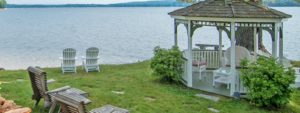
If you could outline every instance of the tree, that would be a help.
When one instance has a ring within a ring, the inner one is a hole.
[[[0,8],[5,8],[6,4],[6,1],[4,0],[0,0]]]

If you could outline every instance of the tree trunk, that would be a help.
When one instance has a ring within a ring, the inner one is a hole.
[[[238,28],[236,32],[236,45],[242,46],[246,48],[251,51],[254,51],[254,29],[249,27],[238,27]],[[262,37],[259,37],[258,40],[258,49],[263,51],[264,52],[269,53],[265,47],[263,43],[263,41]],[[255,3],[263,5],[262,2],[262,0],[249,0]],[[259,33],[258,31],[257,33]]]
[[[237,31],[236,32],[236,45],[245,47],[246,48],[251,51],[254,51],[254,38],[253,33],[254,35],[254,30],[253,28],[245,27],[238,27]],[[263,39],[259,37],[258,40],[258,49],[263,51],[264,52],[270,53],[266,50],[266,49],[263,43]]]

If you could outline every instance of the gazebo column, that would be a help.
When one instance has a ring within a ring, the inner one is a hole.
[[[177,34],[178,30],[178,28],[177,30],[178,25],[176,21],[176,19],[174,19],[174,46],[178,46],[178,37],[177,39],[178,35],[177,36],[178,32]]]
[[[272,40],[272,56],[275,58],[277,58],[278,48],[278,37],[279,27],[278,23],[275,23],[274,30],[273,34],[274,33],[273,37],[274,36]]]
[[[192,53],[192,31],[193,33],[192,28],[192,23],[190,19],[188,22],[188,27],[187,25],[188,29],[187,31],[188,33],[188,45],[187,60],[188,58],[187,65],[187,83],[188,87],[192,87],[193,81],[192,73],[193,75],[192,66],[192,62],[193,58]]]
[[[221,62],[222,64],[221,60],[222,62],[222,30],[218,28],[219,36],[219,46],[218,50],[219,52],[219,65],[220,63],[219,67],[221,67]]]
[[[230,60],[231,72],[230,70],[231,74],[231,78],[230,91],[230,95],[233,96],[236,88],[235,86],[236,82],[236,61],[235,63],[236,59],[235,61],[236,57],[235,59],[236,55],[236,46],[235,31],[236,27],[235,26],[235,22],[231,22],[231,26],[230,24],[231,30],[230,28],[231,32],[230,36],[231,38],[230,37],[231,41],[231,48],[230,53],[231,51],[230,56],[231,54],[230,58],[231,56]]]
[[[279,58],[281,64],[284,56],[283,55],[283,24],[281,24],[281,26],[279,30]]]
[[[257,58],[258,48],[258,42],[257,31],[257,27],[254,27],[254,35],[253,33],[254,39],[254,50],[253,48],[254,52],[255,58]]]

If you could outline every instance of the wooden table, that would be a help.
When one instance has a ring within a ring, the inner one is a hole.
[[[218,50],[219,49],[219,45],[209,44],[194,44],[197,46],[202,50],[206,50],[207,47],[212,47],[215,49],[213,50]],[[221,46],[224,47],[224,45]]]

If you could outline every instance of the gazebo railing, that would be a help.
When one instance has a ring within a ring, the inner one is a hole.
[[[198,61],[205,60],[207,64],[207,68],[210,68],[215,69],[220,67],[220,58],[219,51],[215,50],[193,50],[193,60],[194,60]]]
[[[183,62],[184,60],[182,67],[182,72],[183,70],[182,75],[182,81],[185,85],[187,82],[187,59],[183,57],[182,56]]]
[[[219,68],[221,64],[220,61],[219,55],[219,51],[215,50],[196,50],[196,49],[192,51],[193,61],[200,61],[205,60],[207,64],[207,66],[206,67],[211,69],[215,69]],[[185,54],[187,54],[187,50],[184,50],[183,52],[184,56],[188,56]]]

